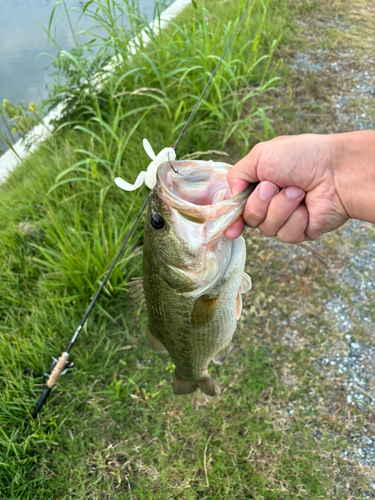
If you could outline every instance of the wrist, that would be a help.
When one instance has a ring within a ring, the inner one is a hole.
[[[375,131],[359,131],[339,134],[332,136],[334,151],[334,156],[337,160],[333,167],[333,174],[335,181],[336,190],[340,198],[341,202],[349,217],[375,223]]]

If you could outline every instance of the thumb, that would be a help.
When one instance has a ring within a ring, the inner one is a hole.
[[[260,154],[259,153],[259,145],[257,145],[242,159],[235,164],[229,171],[227,175],[227,180],[232,192],[233,197],[242,192],[247,188],[250,183],[254,183],[259,181],[257,173],[258,162]]]

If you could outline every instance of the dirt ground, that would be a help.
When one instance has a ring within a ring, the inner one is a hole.
[[[274,314],[260,321],[258,344],[267,347],[282,379],[290,391],[289,402],[278,407],[279,423],[287,429],[298,421],[313,428],[317,445],[335,439],[342,443],[342,452],[332,455],[332,475],[336,477],[336,491],[346,491],[345,498],[375,498],[375,337],[375,226],[359,221],[350,221],[341,229],[324,237],[317,242],[291,246],[249,232],[248,244],[250,256],[261,249],[259,262],[250,261],[248,270],[253,277],[254,291],[264,285],[266,295],[254,305],[254,295],[248,298],[248,306],[261,317],[262,301],[275,300]],[[321,1],[296,1],[297,14],[290,43],[280,49],[280,55],[290,69],[291,100],[279,99],[275,112],[276,134],[333,133],[375,128],[375,2],[367,0],[356,0],[352,2],[335,1],[329,4]],[[365,479],[365,490],[359,493],[353,485],[354,477]],[[272,274],[272,284],[267,286],[263,277],[267,272]],[[268,294],[272,285],[277,289],[278,300]],[[277,353],[287,345],[290,355]],[[343,463],[347,463],[349,474],[344,476]]]

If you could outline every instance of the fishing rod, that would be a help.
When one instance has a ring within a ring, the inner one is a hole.
[[[116,265],[121,254],[133,233],[147,205],[150,195],[148,195],[137,215],[133,223],[110,266],[104,278],[87,309],[72,338],[67,348],[58,359],[54,359],[50,369],[50,373],[44,374],[48,379],[45,387],[39,399],[32,415],[33,419],[36,419],[38,414],[43,406],[46,402],[53,388],[57,383],[60,376],[72,365],[67,366],[70,356],[70,352],[76,341],[102,290],[107,282],[113,270]],[[190,123],[202,100],[225,56],[233,40],[237,34],[243,21],[248,13],[254,1],[255,0],[251,0],[240,19],[218,62],[204,88],[187,120],[172,148],[176,151],[177,146],[184,135]]]
[[[62,354],[59,359],[54,360],[50,369],[51,373],[47,374],[48,378],[45,388],[39,399],[36,407],[32,415],[35,420],[40,410],[46,401],[52,389],[57,383],[58,379],[65,369],[69,359],[70,351],[75,343],[79,334],[83,327],[96,302],[96,301],[109,278],[122,252],[129,240],[148,202],[148,197],[147,197],[137,215],[132,226],[128,232],[120,248],[108,270],[104,278],[86,311],[71,340],[66,350]]]

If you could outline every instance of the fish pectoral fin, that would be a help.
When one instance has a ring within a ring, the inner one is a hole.
[[[167,351],[164,346],[151,332],[149,326],[147,329],[147,337],[149,344],[151,348],[154,352],[159,353],[167,352]]]
[[[194,393],[198,388],[207,395],[212,397],[215,396],[215,387],[214,382],[208,374],[200,380],[197,381],[193,380],[189,380],[181,379],[175,372],[173,383],[173,389],[174,395],[184,395]]]
[[[231,351],[232,347],[231,345],[231,341],[229,341],[229,343],[213,357],[213,362],[216,364],[223,364],[226,359],[229,355]]]
[[[207,295],[203,295],[197,299],[194,305],[191,318],[191,321],[194,326],[203,326],[210,322],[213,318],[215,314],[217,308],[219,296],[214,297],[210,297]]]
[[[241,294],[245,293],[249,290],[250,290],[252,286],[252,282],[250,276],[246,273],[244,273],[240,288],[236,298],[235,309],[235,316],[237,321],[238,321],[241,315],[242,311],[242,298]]]
[[[235,316],[237,321],[239,320],[242,312],[242,301],[241,288],[238,292],[236,299],[235,306]]]
[[[251,289],[252,287],[252,281],[250,276],[246,273],[244,273],[241,285],[240,290],[241,293],[245,293]]]

